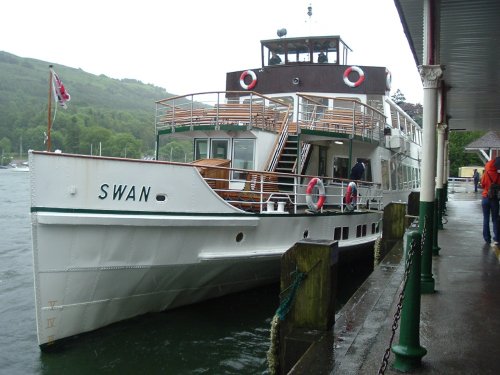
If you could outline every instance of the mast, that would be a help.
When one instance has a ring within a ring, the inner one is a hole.
[[[52,69],[53,65],[49,65],[49,79],[48,100],[48,120],[47,141],[47,151],[51,152],[50,151],[51,147],[51,113],[52,93],[52,79],[53,81],[52,73]]]

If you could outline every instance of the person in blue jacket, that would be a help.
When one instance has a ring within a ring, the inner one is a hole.
[[[350,177],[348,177],[352,180],[361,180],[363,176],[365,169],[365,164],[360,161],[358,161],[351,170]]]

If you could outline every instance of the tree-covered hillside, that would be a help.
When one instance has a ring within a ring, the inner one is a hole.
[[[53,64],[55,70],[72,96],[67,109],[58,107],[51,133],[52,150],[59,149],[68,153],[95,154],[101,153],[105,156],[111,156],[139,158],[154,154],[154,119],[155,101],[171,96],[165,89],[131,79],[119,80],[87,73],[82,70]],[[44,142],[48,119],[49,62],[20,57],[0,51],[0,164],[8,164],[12,158],[27,160],[27,149],[46,150]],[[480,162],[477,156],[472,154],[464,154],[464,145],[481,136],[482,132],[456,132],[449,135],[450,146],[451,176],[455,175],[461,166],[476,165]],[[178,161],[192,160],[192,142],[173,140],[159,148],[162,159]],[[421,125],[422,122],[422,105],[407,103],[403,93],[398,90],[392,99]]]
[[[132,79],[116,80],[103,75],[98,76],[87,73],[80,69],[71,68],[54,64],[54,68],[72,97],[67,109],[58,107],[52,129],[52,149],[58,148],[66,152],[90,154],[92,150],[95,155],[100,147],[103,155],[137,157],[154,152],[154,117],[155,101],[170,96],[164,89]],[[17,157],[22,147],[24,159],[28,149],[45,150],[44,135],[47,131],[49,76],[49,63],[34,59],[22,58],[0,51],[0,151],[7,160],[7,155]]]

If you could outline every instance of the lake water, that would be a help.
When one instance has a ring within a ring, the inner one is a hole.
[[[149,314],[78,336],[67,341],[60,350],[48,353],[41,352],[37,343],[34,298],[30,222],[29,173],[0,169],[0,273],[0,374],[59,374],[237,374],[242,375],[268,374],[266,354],[270,344],[269,336],[271,320],[279,303],[279,285],[274,285],[209,301],[204,303],[161,313]],[[338,306],[345,302],[370,272],[347,267],[340,270],[339,279],[342,289],[338,291]]]
[[[42,353],[37,344],[34,299],[29,204],[29,173],[9,170],[0,170],[0,229],[0,374],[95,374],[100,373],[137,374],[267,374],[266,352],[269,346],[269,331],[271,319],[278,304],[279,289],[276,285],[162,313],[150,314],[79,336],[65,343],[63,348],[55,352]]]

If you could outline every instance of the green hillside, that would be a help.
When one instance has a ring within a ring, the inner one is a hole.
[[[140,157],[153,154],[154,146],[154,101],[171,96],[165,89],[131,79],[117,80],[102,75],[98,76],[74,68],[53,64],[55,70],[72,96],[67,109],[58,107],[51,135],[53,149],[60,149],[65,152],[88,154],[97,154],[100,144],[103,155],[114,156]],[[0,152],[4,158],[4,165],[9,157],[26,159],[27,149],[44,150],[44,134],[47,130],[48,114],[49,63],[38,60],[20,57],[0,51]],[[24,155],[17,155],[22,148]]]

